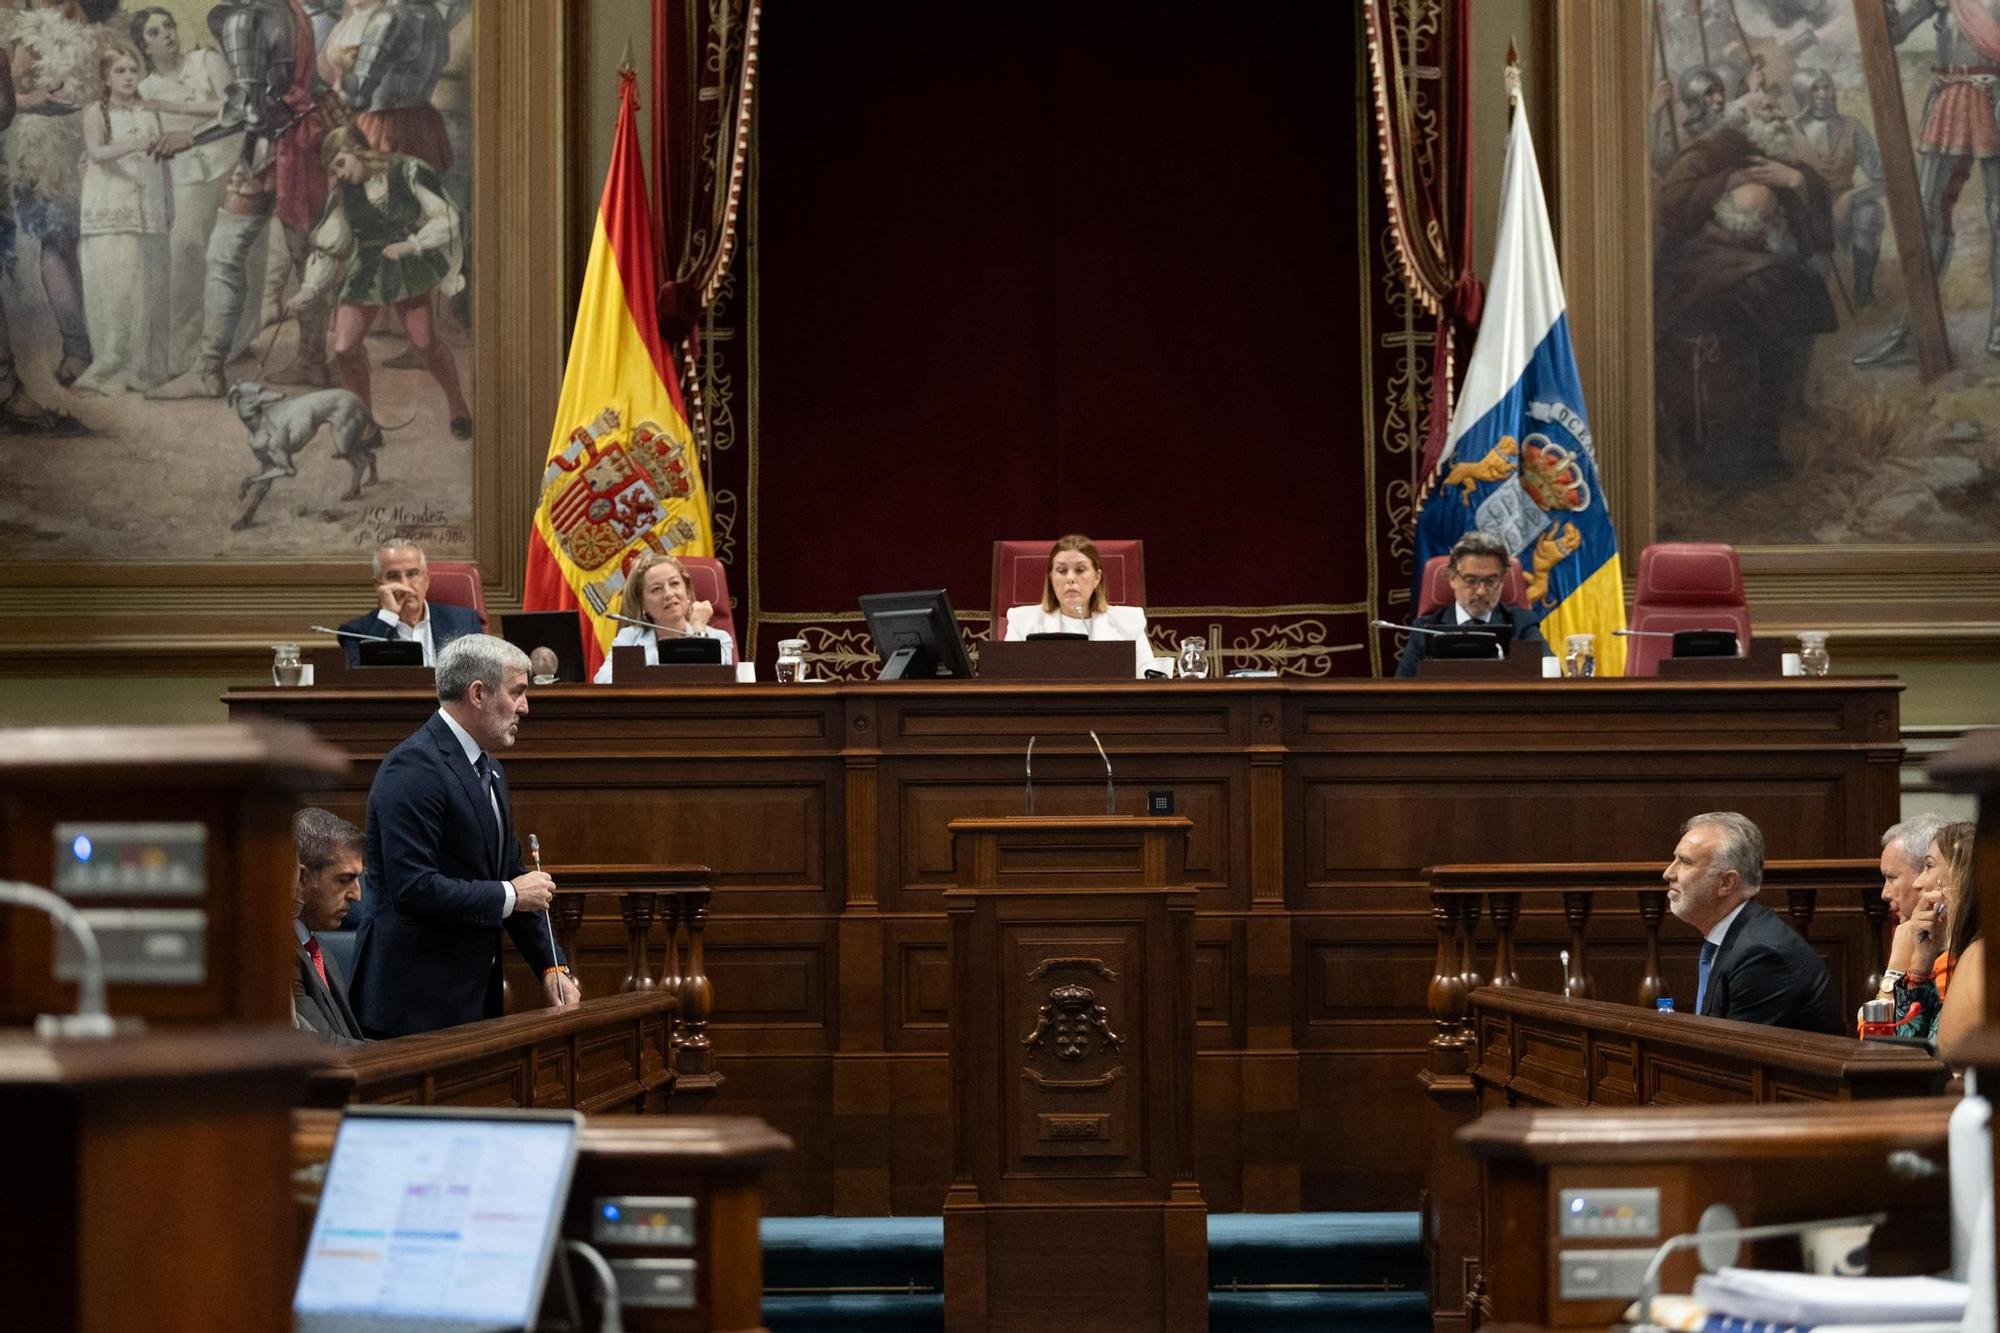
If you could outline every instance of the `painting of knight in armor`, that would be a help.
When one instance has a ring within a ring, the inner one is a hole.
[[[10,559],[337,560],[361,558],[388,534],[410,532],[439,558],[471,553],[473,434],[470,292],[472,0],[0,0],[0,403],[0,554]],[[372,420],[373,431],[271,430],[268,421]]]
[[[2000,541],[2000,46],[2000,0],[1888,0],[1886,18],[1850,0],[1643,0],[1650,7],[1648,145],[1653,187],[1656,516],[1658,537],[1755,545],[1950,544]],[[1922,217],[1933,272],[1907,272],[1899,261],[1893,217]],[[1901,170],[1876,117],[1887,94],[1900,94]],[[1899,88],[1871,88],[1866,69],[1896,69]]]

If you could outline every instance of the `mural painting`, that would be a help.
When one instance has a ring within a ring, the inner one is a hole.
[[[2000,89],[2000,0],[1889,0],[1887,24],[1864,32],[1849,0],[1650,0],[1652,90],[1648,131],[1653,193],[1658,536],[1754,545],[1955,544],[2000,541]],[[1908,313],[1912,289],[1928,280],[1898,263],[1891,198],[1896,191],[1925,218],[1950,362],[1926,373]],[[1886,167],[1863,55],[1868,47],[1893,54],[1916,167],[1901,178]]]
[[[471,0],[183,0],[123,7],[114,0],[13,0],[0,11],[0,553],[13,560],[340,560],[361,558],[388,533],[419,535],[435,558],[470,554],[473,441],[469,227],[471,200]]]

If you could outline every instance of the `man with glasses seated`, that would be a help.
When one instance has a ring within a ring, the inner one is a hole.
[[[1501,604],[1500,595],[1509,562],[1509,553],[1499,540],[1484,532],[1473,529],[1459,538],[1449,554],[1449,580],[1456,600],[1409,622],[1416,627],[1449,631],[1465,626],[1491,625],[1511,627],[1514,642],[1543,642],[1536,620],[1526,608]],[[1435,635],[1411,632],[1394,674],[1399,677],[1415,676],[1418,665],[1430,652]]]

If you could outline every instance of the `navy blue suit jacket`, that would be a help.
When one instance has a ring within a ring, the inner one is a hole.
[[[1712,967],[1700,1014],[1830,1035],[1851,1035],[1851,1025],[1844,1020],[1824,960],[1785,920],[1752,897],[1726,932]]]
[[[1524,608],[1502,604],[1489,614],[1489,618],[1504,618],[1513,628],[1513,639],[1518,642],[1543,642],[1539,626],[1532,613]],[[1395,671],[1397,677],[1415,676],[1418,662],[1429,656],[1433,635],[1411,633]],[[1457,629],[1456,602],[1451,602],[1409,622],[1413,625],[1448,630]]]
[[[364,916],[358,930],[350,999],[364,1030],[371,1036],[404,1036],[502,1014],[500,936],[504,928],[538,976],[556,963],[545,913],[517,911],[503,919],[504,883],[525,872],[503,771],[494,763],[499,829],[474,769],[442,716],[436,714],[384,758],[370,789],[366,816]]]
[[[482,632],[477,612],[470,608],[439,602],[429,602],[428,607],[432,628],[433,647],[435,652],[441,654],[446,646],[456,638]],[[392,637],[392,627],[382,620],[376,611],[370,611],[337,627],[345,633],[386,640]],[[359,666],[359,645],[356,639],[343,637],[341,641],[351,666]]]

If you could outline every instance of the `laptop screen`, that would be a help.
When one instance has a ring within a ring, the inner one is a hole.
[[[293,1304],[302,1329],[313,1329],[316,1314],[401,1316],[421,1328],[421,1321],[478,1321],[525,1329],[536,1314],[570,1184],[581,1117],[573,1113],[507,1113],[354,1108],[342,1119]]]

